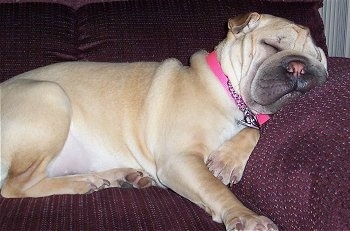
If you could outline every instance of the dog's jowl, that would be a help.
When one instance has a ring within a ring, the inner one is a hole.
[[[284,19],[265,14],[249,13],[229,20],[227,37],[219,43],[213,52],[199,51],[192,56],[190,67],[184,67],[176,59],[169,59],[161,63],[152,62],[120,63],[72,62],[55,64],[30,71],[14,77],[1,84],[1,194],[5,197],[41,197],[56,194],[84,194],[110,187],[141,187],[155,186],[170,188],[203,208],[210,213],[215,221],[224,223],[227,230],[246,229],[277,230],[277,226],[268,218],[258,215],[241,204],[226,185],[237,183],[241,178],[247,161],[259,138],[259,126],[292,99],[323,83],[327,79],[326,59],[323,51],[314,44],[308,29]]]

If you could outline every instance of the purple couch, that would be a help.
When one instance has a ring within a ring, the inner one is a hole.
[[[117,62],[128,61],[160,61],[169,57],[176,57],[186,65],[191,54],[200,49],[212,50],[216,44],[225,37],[227,19],[240,13],[255,11],[282,16],[309,27],[318,45],[326,49],[323,25],[317,9],[322,6],[322,0],[144,0],[105,1],[81,0],[76,1],[62,0],[50,1],[56,3],[25,3],[9,0],[0,2],[0,75],[1,81],[28,70],[56,62],[80,60]],[[276,114],[262,129],[262,136],[248,163],[243,179],[231,189],[248,207],[271,218],[283,230],[350,230],[350,119],[350,58],[328,58],[330,79],[325,84],[307,93]],[[169,190],[152,187],[147,189],[109,189],[86,195],[59,195],[42,198],[8,199],[0,197],[0,230],[224,230],[224,225],[215,222],[200,208]]]

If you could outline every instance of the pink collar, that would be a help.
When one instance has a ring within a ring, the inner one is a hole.
[[[248,107],[245,103],[241,96],[237,93],[235,91],[230,81],[223,71],[222,70],[220,63],[218,61],[216,52],[215,51],[209,54],[208,54],[206,59],[208,64],[213,72],[220,82],[226,91],[231,97],[232,99],[237,105],[244,115],[244,121],[240,121],[245,125],[256,128],[260,128],[259,127],[270,119],[270,116],[266,114],[259,114],[255,115]]]

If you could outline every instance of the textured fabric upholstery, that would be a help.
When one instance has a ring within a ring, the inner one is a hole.
[[[262,136],[247,165],[244,178],[234,189],[239,198],[256,211],[260,211],[274,217],[282,230],[349,230],[350,213],[349,206],[350,172],[350,123],[349,119],[350,107],[350,73],[349,69],[350,59],[340,58],[329,58],[329,70],[330,78],[326,84],[311,91],[296,100],[282,110],[275,114],[272,120],[263,129]]]
[[[19,73],[56,62],[81,60],[118,62],[127,61],[160,61],[173,56],[187,65],[191,54],[200,49],[211,51],[217,43],[225,37],[227,19],[238,14],[253,11],[282,16],[309,27],[318,45],[326,49],[323,25],[317,9],[323,4],[321,0],[141,0],[118,1],[78,0],[40,1],[45,3],[30,3],[26,0],[16,0],[14,4],[3,3],[15,1],[0,0],[0,77],[3,81]],[[281,110],[263,127],[261,138],[249,161],[242,181],[231,189],[248,207],[271,218],[283,230],[350,230],[349,203],[350,156],[349,117],[350,59],[340,58],[329,58],[329,68],[330,78],[326,84],[311,91]],[[42,198],[8,199],[0,198],[0,230],[224,230],[224,226],[213,221],[205,211],[169,190],[152,187],[144,190],[128,189],[109,189],[86,195],[61,195]]]
[[[252,0],[223,0],[218,2],[211,0],[202,0],[140,1],[133,0],[108,3],[101,3],[85,5],[77,10],[64,5],[45,3],[30,3],[2,4],[0,10],[0,37],[1,59],[0,78],[4,80],[16,74],[55,62],[82,60],[117,62],[126,61],[161,61],[170,57],[178,58],[183,64],[188,64],[190,55],[201,48],[210,51],[226,36],[227,19],[238,14],[255,11],[286,17],[298,23],[309,26],[319,46],[326,48],[322,22],[317,10],[320,2],[306,3],[295,2],[291,3],[281,2],[276,3]],[[295,12],[299,12],[297,18]]]

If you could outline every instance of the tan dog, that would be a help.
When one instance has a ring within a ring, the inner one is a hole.
[[[3,182],[1,194],[5,197],[40,197],[55,194],[83,194],[109,187],[146,187],[152,185],[170,188],[205,209],[218,222],[224,222],[227,230],[246,229],[273,230],[278,228],[267,218],[256,214],[242,205],[224,184],[239,182],[246,163],[259,137],[258,129],[246,128],[246,124],[254,126],[256,114],[262,113],[267,114],[274,113],[292,98],[324,82],[327,76],[325,55],[322,50],[314,45],[308,29],[281,18],[252,13],[229,20],[229,30],[227,38],[218,45],[213,57],[220,64],[219,68],[207,60],[208,54],[202,50],[191,57],[191,67],[184,67],[176,60],[170,59],[160,63],[130,63],[126,64],[81,62],[75,62],[56,64],[34,70],[15,77],[1,84],[1,178]],[[244,102],[239,108],[225,90],[226,83],[220,83],[215,71],[224,71],[234,88],[227,88],[239,105],[244,98]]]

